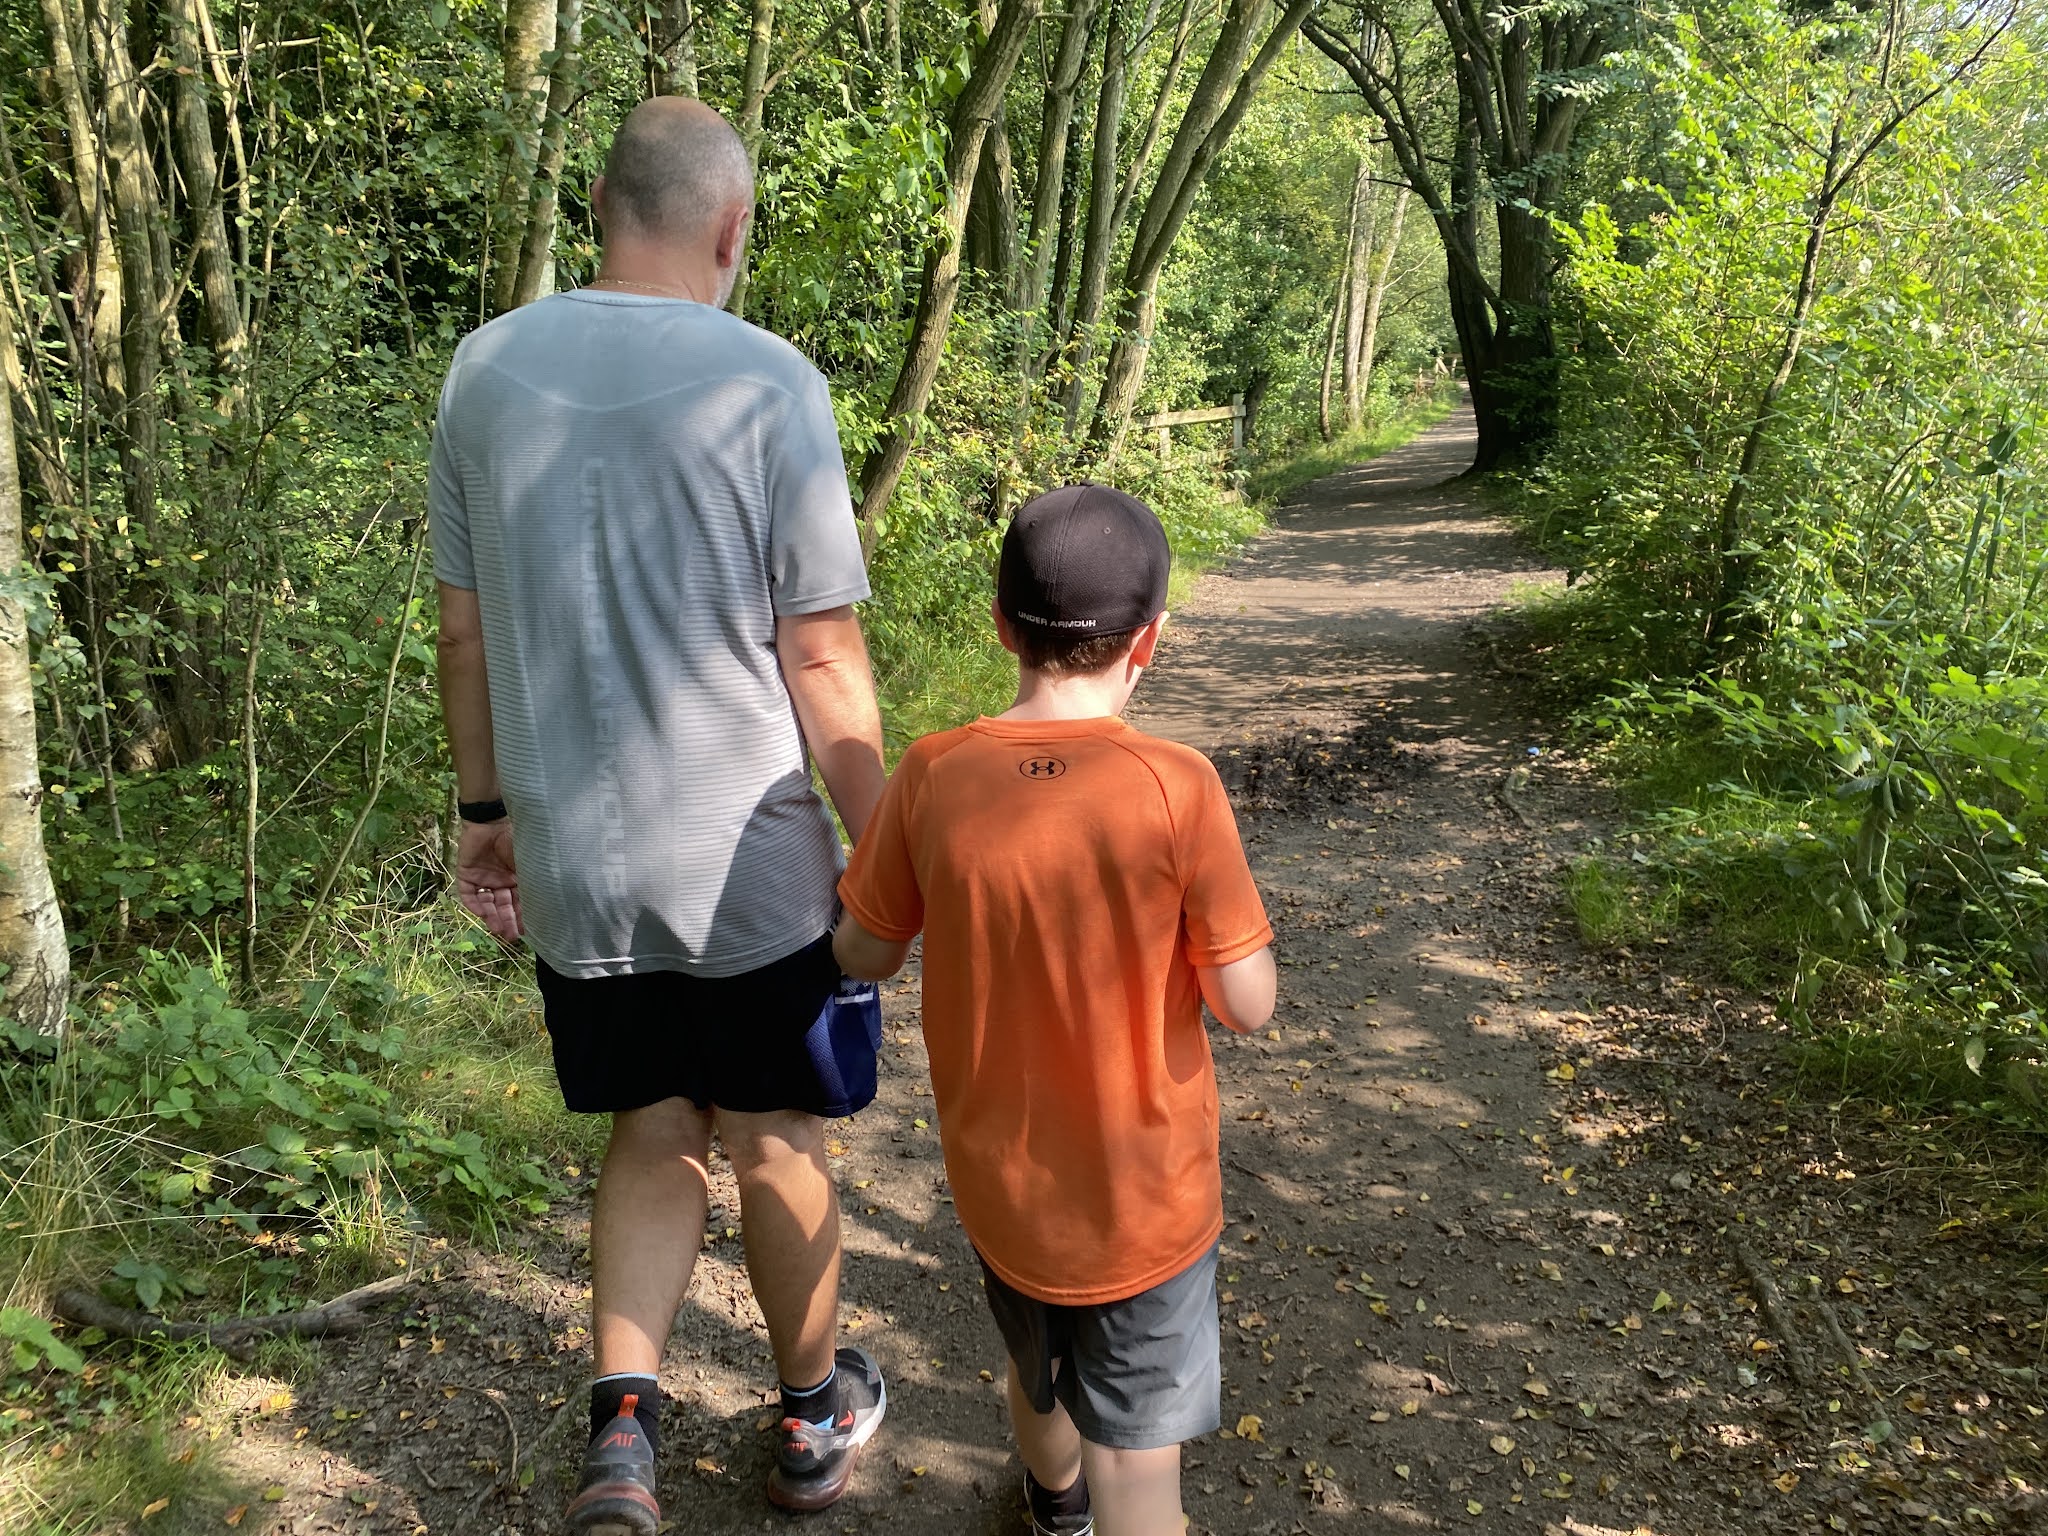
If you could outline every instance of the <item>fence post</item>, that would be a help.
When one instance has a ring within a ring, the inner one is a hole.
[[[1242,455],[1244,447],[1245,399],[1241,392],[1232,397],[1232,449],[1234,454]]]
[[[1170,464],[1170,428],[1162,424],[1157,430],[1158,457],[1162,468]]]

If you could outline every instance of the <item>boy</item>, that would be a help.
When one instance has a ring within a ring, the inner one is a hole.
[[[1170,555],[1158,518],[1141,502],[1104,486],[1078,485],[1046,493],[1019,510],[1004,540],[993,619],[1021,667],[1017,701],[1004,715],[924,738],[908,749],[843,880],[835,952],[848,975],[879,980],[893,974],[924,930],[923,1015],[945,1160],[957,1211],[982,1260],[987,1295],[1010,1357],[1009,1399],[1035,1532],[1056,1536],[1182,1536],[1179,1444],[1219,1426],[1220,1368],[1215,1265],[1222,1221],[1217,1092],[1200,1006],[1240,1033],[1263,1026],[1275,1004],[1271,934],[1217,773],[1197,751],[1140,734],[1119,719],[1162,631]]]

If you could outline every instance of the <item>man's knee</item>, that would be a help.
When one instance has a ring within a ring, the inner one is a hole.
[[[822,1160],[825,1122],[819,1117],[795,1111],[748,1114],[720,1111],[717,1117],[718,1136],[737,1178],[743,1182],[756,1174],[786,1168],[798,1163],[817,1164]]]

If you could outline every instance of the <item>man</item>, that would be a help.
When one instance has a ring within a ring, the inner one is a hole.
[[[813,759],[849,834],[860,837],[884,787],[879,720],[865,648],[851,605],[869,594],[825,380],[788,345],[725,313],[754,196],[745,148],[728,123],[700,102],[660,97],[628,115],[592,193],[605,244],[599,278],[493,321],[458,347],[443,393],[433,448],[430,502],[441,604],[440,680],[464,823],[456,870],[459,898],[503,940],[531,940],[562,1093],[571,1109],[613,1116],[591,1227],[595,1358],[590,1449],[568,1523],[573,1532],[651,1536],[661,1519],[655,1496],[660,1354],[702,1243],[710,1137],[717,1131],[741,1190],[746,1259],[782,1383],[784,1430],[768,1492],[784,1508],[819,1509],[839,1498],[886,1405],[880,1370],[863,1350],[836,1348],[840,1230],[821,1117],[851,1113],[873,1097],[874,1036],[830,1028],[839,973],[830,953],[839,841],[809,778]]]

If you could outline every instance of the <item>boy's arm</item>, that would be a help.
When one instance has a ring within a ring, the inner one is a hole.
[[[1271,947],[1266,945],[1249,955],[1219,967],[1196,967],[1201,994],[1216,1018],[1233,1032],[1244,1034],[1255,1032],[1270,1020],[1276,1007],[1277,971]]]
[[[855,979],[880,982],[895,975],[904,966],[912,941],[893,941],[877,937],[849,913],[843,915],[834,932],[833,945],[835,960],[844,974]]]

